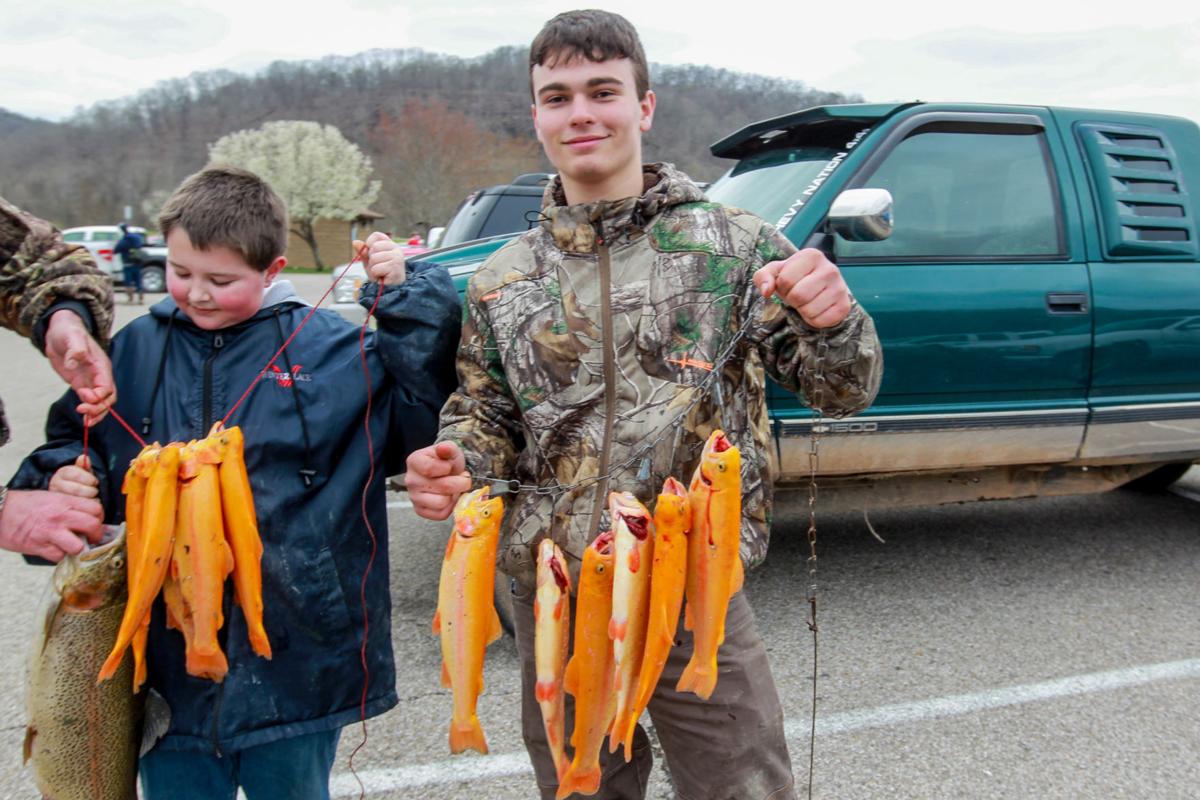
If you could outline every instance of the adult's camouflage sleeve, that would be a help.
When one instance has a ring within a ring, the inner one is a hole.
[[[30,339],[38,322],[53,305],[66,301],[80,302],[90,311],[94,325],[93,336],[106,348],[112,324],[113,302],[111,281],[95,265],[90,253],[80,246],[66,243],[53,225],[21,210],[0,197],[0,324]]]
[[[460,344],[456,360],[459,384],[442,409],[438,441],[455,441],[463,451],[468,469],[472,474],[507,479],[513,475],[519,450],[524,445],[519,410],[506,378],[496,339],[483,305],[479,300],[480,291],[473,280],[467,291]]]
[[[825,416],[842,417],[859,412],[870,406],[878,391],[883,371],[883,354],[873,321],[867,312],[856,302],[847,318],[835,326],[821,330],[809,326],[796,311],[774,297],[765,300],[751,283],[745,298],[753,318],[748,333],[751,340],[757,342],[768,374],[783,387],[802,396],[810,407],[817,404]],[[797,249],[769,224],[764,223],[758,237],[749,275],[771,261],[785,259]]]

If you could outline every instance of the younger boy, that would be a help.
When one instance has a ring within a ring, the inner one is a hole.
[[[494,254],[471,279],[458,364],[460,386],[443,410],[438,444],[410,456],[407,480],[415,511],[430,518],[444,518],[473,478],[511,480],[541,491],[508,494],[499,567],[516,578],[514,617],[523,676],[522,728],[542,798],[556,797],[557,779],[534,694],[533,619],[534,552],[546,535],[562,546],[574,573],[585,548],[607,525],[607,492],[628,490],[649,504],[668,475],[690,480],[709,432],[722,428],[741,450],[743,498],[741,554],[749,567],[765,558],[771,497],[770,438],[764,391],[765,374],[835,416],[864,409],[877,392],[882,364],[872,321],[853,301],[837,268],[816,250],[797,251],[782,235],[752,214],[711,203],[689,179],[667,164],[642,164],[641,136],[650,129],[656,103],[638,34],[626,20],[605,11],[565,12],[546,24],[530,48],[533,128],[559,175],[546,189],[541,224]],[[680,797],[754,800],[794,797],[781,705],[745,592],[730,598],[716,690],[708,701],[674,689],[692,650],[692,634],[682,629],[648,708]],[[651,764],[648,736],[637,729],[632,763],[602,747],[603,776],[597,798],[644,798]],[[720,390],[704,389],[713,370],[720,370]]]
[[[147,651],[149,687],[164,695],[172,714],[167,735],[141,761],[142,787],[148,800],[233,797],[239,785],[249,798],[325,798],[340,729],[349,723],[382,713],[397,703],[391,636],[384,476],[401,471],[406,454],[434,439],[439,408],[453,385],[452,361],[461,312],[457,295],[444,269],[406,270],[403,257],[387,236],[373,233],[363,304],[380,295],[377,332],[366,336],[366,385],[357,329],[332,311],[317,310],[261,379],[258,373],[311,309],[278,274],[285,264],[287,217],[282,200],[258,176],[233,168],[209,168],[186,179],[167,202],[158,222],[168,242],[168,297],[114,337],[112,357],[119,394],[116,411],[150,443],[203,438],[252,384],[253,389],[228,421],[244,430],[247,463],[262,542],[263,620],[274,655],[269,661],[251,652],[244,618],[226,586],[221,644],[230,666],[222,684],[186,675],[183,636],[165,628],[161,602],[154,607]],[[100,496],[109,523],[123,519],[122,476],[140,445],[110,417],[90,431],[89,454],[95,477],[77,466],[83,432],[70,394],[53,407],[47,426],[48,442],[23,462],[17,482]],[[366,506],[378,543],[362,603],[359,594],[373,546],[361,518],[360,499],[374,465]],[[360,658],[366,614],[369,621],[365,674]],[[372,450],[362,428],[369,395]]]

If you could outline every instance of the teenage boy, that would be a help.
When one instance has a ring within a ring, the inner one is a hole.
[[[236,168],[209,168],[186,179],[167,202],[158,222],[168,241],[168,297],[114,337],[112,357],[120,396],[115,408],[148,441],[170,442],[201,438],[253,386],[228,423],[243,428],[246,461],[263,548],[261,561],[264,626],[273,652],[270,660],[257,656],[249,645],[245,619],[227,587],[221,641],[230,668],[221,684],[187,675],[183,636],[166,628],[161,602],[153,610],[147,649],[148,685],[166,698],[172,717],[165,738],[140,761],[142,788],[147,800],[233,798],[241,786],[249,800],[329,798],[328,783],[341,727],[386,711],[397,703],[391,636],[384,476],[401,471],[404,455],[434,440],[439,409],[455,382],[450,366],[462,308],[444,269],[407,270],[399,248],[385,235],[372,233],[363,301],[368,307],[378,294],[378,331],[365,336],[365,363],[360,352],[360,330],[330,310],[318,310],[299,331],[271,370],[259,372],[312,310],[280,276],[289,220],[283,202],[262,179]],[[107,420],[90,432],[89,453],[95,474],[80,468],[82,429],[70,394],[53,407],[47,427],[49,442],[24,461],[15,481],[100,498],[107,522],[123,519],[122,476],[140,446],[115,421]],[[363,490],[374,541],[362,522]],[[371,444],[363,429],[369,399]]]
[[[823,414],[842,416],[869,406],[883,370],[878,340],[869,316],[855,304],[837,268],[815,250],[798,251],[772,227],[748,213],[707,202],[695,184],[668,164],[642,164],[641,136],[651,127],[656,102],[638,34],[624,18],[602,11],[575,11],[551,19],[532,43],[530,59],[533,122],[539,140],[559,175],[546,190],[542,224],[497,252],[471,279],[458,361],[459,387],[443,409],[438,444],[418,451],[408,459],[408,488],[418,514],[444,519],[473,480],[496,477],[550,490],[508,494],[499,566],[517,580],[514,603],[523,681],[523,731],[542,797],[554,798],[557,781],[534,694],[533,595],[536,543],[548,535],[563,547],[577,574],[584,547],[608,524],[605,500],[611,490],[628,490],[650,503],[667,475],[689,480],[708,433],[721,427],[740,448],[743,467],[742,557],[750,567],[766,556],[771,491],[769,431],[763,375],[819,403]],[[683,629],[648,708],[681,798],[792,798],[793,775],[784,737],[782,712],[761,639],[743,592],[730,600],[719,682],[709,701],[673,689],[692,652],[692,636]],[[652,761],[647,736],[638,728],[632,762],[605,752],[599,797],[643,798]],[[697,389],[739,330],[746,332],[721,370],[721,388],[701,396]],[[630,457],[649,442],[658,442],[646,458]]]

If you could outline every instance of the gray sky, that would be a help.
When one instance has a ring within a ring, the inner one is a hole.
[[[1075,2],[1008,0],[1002,5],[942,1],[836,3],[767,0],[739,3],[666,0],[601,2],[595,5],[624,14],[639,28],[650,60],[666,64],[693,63],[801,80],[814,88],[860,94],[869,101],[950,100],[1063,105],[1170,113],[1200,121],[1200,7],[1189,3],[1153,4],[1153,14],[1138,15],[1139,3],[1122,0]],[[220,67],[250,73],[277,59],[310,59],[332,54],[347,55],[374,48],[419,47],[429,51],[472,57],[506,44],[526,45],[547,18],[573,5],[519,0],[330,0],[317,4],[244,0],[49,0],[27,3],[6,0],[0,35],[0,108],[55,121],[97,101],[129,96],[162,80]]]

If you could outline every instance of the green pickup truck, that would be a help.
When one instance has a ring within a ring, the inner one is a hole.
[[[1195,204],[1188,191],[1200,186],[1200,130],[1192,121],[1164,116],[1029,106],[912,103],[816,107],[748,126],[711,146],[713,154],[735,160],[732,168],[706,191],[712,200],[752,210],[802,246],[829,229],[830,206],[846,189],[885,189],[891,196],[891,236],[855,235],[852,224],[827,237],[853,293],[875,319],[886,357],[883,384],[874,406],[853,419],[816,421],[794,396],[770,386],[780,487],[805,483],[814,424],[819,438],[821,503],[828,510],[1098,491],[1136,480],[1143,486],[1167,485],[1200,456],[1200,267]],[[424,254],[421,259],[445,263],[462,284],[479,263],[509,236]]]

